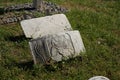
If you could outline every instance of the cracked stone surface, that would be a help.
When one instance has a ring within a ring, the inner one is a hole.
[[[61,32],[68,31],[72,30],[71,26],[67,18],[64,14],[58,14],[50,16],[49,16],[37,18],[29,19],[30,20],[25,20],[21,21],[21,25],[26,37],[29,38],[34,38],[35,40],[35,38],[44,36],[49,34],[53,34]]]
[[[81,54],[81,52],[85,52],[85,48],[81,37],[79,31],[66,31],[68,32],[63,32],[56,34],[48,35],[40,38],[34,39],[29,42],[32,53],[34,60],[35,64],[40,63],[44,63],[45,65],[48,61],[49,63],[49,60],[57,61],[58,63],[58,61],[67,60],[67,59],[75,57]]]

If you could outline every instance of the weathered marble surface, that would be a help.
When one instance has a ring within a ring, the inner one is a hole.
[[[34,60],[35,63],[45,63],[50,62],[48,61],[52,59],[54,61],[60,61],[65,60],[70,58],[75,57],[79,55],[80,55],[80,53],[85,51],[85,48],[81,37],[79,31],[66,31],[68,32],[64,32],[56,34],[48,35],[40,38],[34,39],[29,42],[32,53]]]
[[[72,30],[71,26],[68,20],[64,14],[58,14],[50,16],[49,16],[37,18],[29,19],[30,20],[25,20],[21,21],[21,25],[26,37],[29,38],[34,38],[35,40],[35,38],[44,36],[50,34],[55,34],[61,32],[68,31]]]
[[[96,76],[89,79],[90,80],[111,80],[107,78],[108,77],[100,76]]]

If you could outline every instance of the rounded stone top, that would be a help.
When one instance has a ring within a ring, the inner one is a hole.
[[[108,77],[100,76],[96,76],[89,79],[90,80],[111,80],[107,78]]]

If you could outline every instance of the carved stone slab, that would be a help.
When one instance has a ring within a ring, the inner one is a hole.
[[[51,60],[59,62],[57,61],[60,61],[65,60],[70,58],[75,57],[79,55],[80,55],[80,53],[85,51],[85,48],[81,37],[79,31],[66,31],[68,32],[64,32],[56,34],[48,35],[40,38],[34,39],[29,42],[32,53],[34,60],[35,64],[37,63],[41,63],[45,64]]]
[[[21,21],[21,25],[26,37],[29,38],[35,38],[33,39],[40,37],[50,34],[53,34],[61,32],[68,31],[72,30],[71,26],[67,18],[64,14],[57,14],[55,15],[49,16],[37,18],[29,19],[30,20],[25,20]]]

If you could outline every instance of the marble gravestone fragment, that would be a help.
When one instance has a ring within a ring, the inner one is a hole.
[[[72,30],[71,26],[67,18],[64,14],[57,14],[55,15],[49,16],[37,18],[29,19],[30,20],[25,20],[21,21],[21,25],[26,37],[29,38],[35,38],[33,39],[40,37],[50,34],[55,34],[56,33],[68,31]]]
[[[100,76],[96,76],[89,79],[90,80],[111,80],[107,78],[108,77]]]
[[[73,31],[69,22],[67,18],[64,14],[55,14],[57,15],[48,16],[26,20],[21,21],[21,25],[26,37],[28,38],[32,38],[33,39],[29,41],[29,43],[31,51],[34,61],[35,64],[40,63],[46,64],[51,62],[52,61],[58,62],[59,61],[66,60],[70,58],[73,58],[80,55],[81,54],[85,52],[85,48],[80,34],[79,31]]]
[[[68,32],[63,32],[55,34],[44,36],[40,38],[34,39],[29,42],[33,57],[34,61],[35,64],[40,63],[46,64],[48,62],[52,60],[56,62],[64,60],[75,57],[79,55],[80,55],[80,53],[85,51],[85,48],[81,37],[79,31],[66,31]]]

